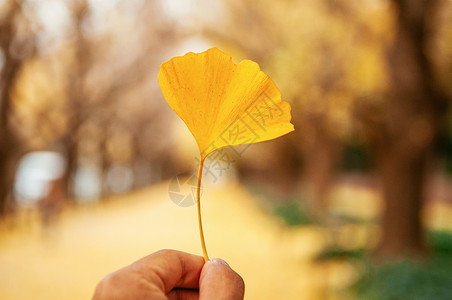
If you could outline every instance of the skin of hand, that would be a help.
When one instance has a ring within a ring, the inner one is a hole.
[[[244,296],[244,281],[226,262],[218,258],[212,259],[205,263],[203,257],[174,250],[161,250],[145,257],[115,272],[107,275],[97,286],[92,300],[119,299],[146,299],[167,300],[178,299],[189,300],[193,299],[206,300],[242,300]]]

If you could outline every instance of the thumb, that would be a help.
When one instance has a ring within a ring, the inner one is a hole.
[[[244,296],[244,289],[245,287],[243,279],[223,260],[218,258],[214,258],[205,263],[201,272],[199,284],[199,300],[242,300]]]

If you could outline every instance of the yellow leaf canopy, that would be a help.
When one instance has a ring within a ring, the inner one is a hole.
[[[194,53],[190,52],[180,57],[175,57],[161,65],[158,80],[164,96],[170,106],[185,123],[197,142],[202,159],[215,150],[227,146],[248,144],[272,139],[288,133],[295,129],[290,122],[291,118],[289,104],[281,100],[281,94],[272,79],[261,71],[257,63],[247,60],[242,61],[237,65],[233,63],[231,57],[215,47],[201,53]]]

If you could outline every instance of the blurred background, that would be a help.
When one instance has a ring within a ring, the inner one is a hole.
[[[291,104],[295,131],[276,140],[218,151],[207,164],[203,184],[203,218],[209,256],[225,258],[245,279],[248,299],[452,299],[452,116],[450,106],[452,94],[452,0],[399,0],[281,0],[186,0],[0,0],[0,299],[89,299],[102,276],[157,250],[168,247],[201,255],[193,193],[193,175],[197,171],[198,152],[194,139],[163,98],[157,80],[159,65],[172,57],[217,47],[231,55],[236,63],[244,59],[255,60],[280,88],[283,99]]]

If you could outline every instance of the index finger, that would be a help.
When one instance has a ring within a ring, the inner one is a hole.
[[[166,293],[170,292],[174,288],[184,288],[195,289],[199,288],[199,277],[204,264],[204,259],[200,256],[194,255],[179,251],[173,250],[161,250],[143,258],[134,263],[130,266],[136,271],[140,273],[146,280],[153,283]]]

